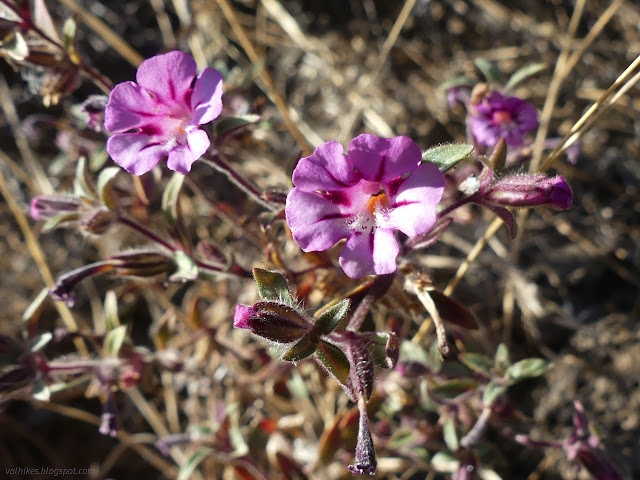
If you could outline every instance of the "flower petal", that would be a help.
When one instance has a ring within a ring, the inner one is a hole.
[[[321,145],[309,156],[301,159],[295,169],[292,178],[294,185],[298,188],[308,192],[314,192],[319,190],[328,191],[340,190],[353,185],[358,179],[350,162],[343,154],[343,148],[341,144],[335,141],[330,141]]]
[[[114,161],[128,172],[135,175],[141,175],[151,170],[162,158],[165,154],[164,145],[156,141],[156,138],[142,133],[120,133],[108,138],[106,149]]]
[[[288,193],[285,210],[286,221],[297,244],[305,251],[322,251],[328,249],[340,240],[349,236],[351,232],[347,224],[347,215],[342,213],[338,207],[320,194],[313,192],[306,192],[298,188],[294,188]]]
[[[362,134],[352,140],[349,145],[348,156],[359,173],[366,180],[385,184],[407,172],[411,172],[417,168],[421,161],[421,152],[419,146],[408,137],[400,136],[392,138],[383,138],[368,134]]]
[[[200,74],[196,80],[191,98],[191,108],[194,113],[193,123],[199,125],[205,124],[210,122],[219,116],[222,110],[222,97],[223,79],[221,73],[212,68],[205,68]]]
[[[142,127],[162,121],[160,117],[168,113],[168,107],[154,98],[143,88],[133,82],[125,82],[117,85],[112,91],[105,109],[105,127],[109,132],[116,133],[123,133],[130,130]]]
[[[204,130],[196,129],[188,133],[187,138],[187,144],[178,146],[169,152],[167,164],[168,168],[184,175],[186,175],[191,169],[192,164],[206,152],[210,144],[208,136]]]
[[[367,233],[355,232],[347,241],[340,254],[339,262],[343,270],[348,277],[355,279],[362,278],[372,273],[374,268],[374,260],[373,256],[374,246],[374,236],[372,231]]]
[[[492,146],[496,144],[498,140],[498,135],[495,129],[487,118],[482,116],[472,116],[469,120],[469,124],[471,132],[478,142],[484,145]]]
[[[191,90],[191,85],[196,73],[196,62],[192,57],[180,51],[174,51],[161,55],[155,56],[144,61],[137,70],[136,78],[138,84],[165,100],[169,100],[180,104],[189,108],[188,98],[188,94]]]
[[[410,237],[426,233],[432,228],[436,221],[436,206],[441,200],[445,185],[444,176],[434,164],[426,163],[419,167],[402,182],[393,201],[392,207],[388,214],[389,227],[399,230]]]
[[[373,273],[380,275],[389,274],[395,272],[397,268],[396,259],[400,251],[400,247],[393,230],[381,229],[377,228],[374,232],[373,237]]]

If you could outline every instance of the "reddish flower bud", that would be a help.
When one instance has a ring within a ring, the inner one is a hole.
[[[258,302],[251,307],[241,305],[237,305],[234,317],[234,327],[246,329],[257,335],[273,342],[286,344],[299,340],[312,330],[313,325],[302,316],[297,310],[290,306],[275,302],[264,301]]]
[[[78,212],[82,202],[77,198],[72,196],[56,195],[42,195],[33,198],[30,204],[30,216],[35,220],[47,220],[65,212],[70,214]]]
[[[508,207],[532,207],[545,205],[563,210],[572,207],[572,190],[562,176],[548,177],[543,174],[534,174],[532,175],[515,175],[502,178],[496,182],[483,192],[482,197],[483,203]]]

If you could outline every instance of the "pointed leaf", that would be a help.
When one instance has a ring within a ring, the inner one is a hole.
[[[468,77],[464,76],[458,76],[446,81],[441,84],[441,88],[448,90],[452,88],[465,86],[472,87],[475,85],[476,81]]]
[[[180,468],[177,478],[177,480],[186,480],[190,479],[193,473],[200,463],[214,451],[209,448],[205,447],[201,447],[194,451]]]
[[[95,196],[95,192],[89,179],[87,174],[86,161],[86,157],[82,156],[78,158],[73,185],[73,193],[75,197],[92,198]]]
[[[298,343],[291,348],[283,355],[281,359],[285,361],[296,362],[306,358],[311,355],[316,351],[318,344],[318,339],[314,339],[312,335],[305,335]]]
[[[500,84],[502,79],[502,74],[492,62],[484,58],[477,58],[474,63],[475,63],[477,67],[483,74],[488,81],[491,82]]]
[[[277,272],[264,270],[259,268],[254,268],[253,271],[254,278],[257,284],[260,297],[264,300],[279,301],[292,305],[294,301],[289,291],[287,283],[284,276]]]
[[[459,360],[465,365],[474,371],[491,378],[491,369],[494,364],[493,360],[485,355],[476,353],[466,352],[459,355]]]
[[[449,452],[440,451],[433,456],[431,460],[431,466],[437,471],[443,473],[453,473],[457,471],[460,463],[458,459],[457,459]]]
[[[325,341],[319,341],[318,348],[315,353],[316,358],[320,365],[341,384],[346,385],[350,369],[349,361],[343,352],[337,347]]]
[[[122,325],[115,328],[107,333],[104,340],[104,345],[103,349],[106,354],[113,357],[117,357],[126,337],[127,332],[126,329],[126,325]]]
[[[63,42],[66,52],[71,56],[75,55],[75,51],[74,47],[77,30],[77,25],[74,17],[69,17],[65,22],[63,26]]]
[[[495,381],[491,381],[485,388],[483,396],[483,403],[485,407],[491,406],[496,399],[501,395],[505,393],[507,388],[503,385],[501,385]]]
[[[53,338],[53,334],[49,332],[45,332],[39,336],[29,341],[28,349],[34,353],[38,351],[48,344],[51,339]]]
[[[110,184],[121,170],[119,167],[108,167],[100,172],[97,183],[98,196],[105,206],[112,210],[115,210],[117,206],[117,200],[115,195],[111,188]]]
[[[546,69],[546,64],[542,63],[536,63],[534,64],[528,65],[521,68],[512,74],[505,86],[505,90],[509,90],[513,88],[518,84],[529,77],[534,75],[542,70]]]
[[[193,259],[189,255],[182,251],[179,250],[174,252],[172,257],[176,271],[170,275],[168,279],[170,281],[184,281],[195,280],[198,275],[198,267]]]
[[[449,416],[445,421],[443,427],[443,436],[446,444],[449,449],[453,452],[457,451],[459,447],[459,443],[458,436],[456,431],[454,419]]]
[[[376,333],[368,334],[364,333],[363,336],[373,343],[371,345],[374,362],[379,366],[383,368],[393,369],[397,363],[400,352],[400,342],[397,335],[392,332],[378,332]]]
[[[22,316],[22,322],[26,324],[30,324],[32,325],[36,324],[39,317],[44,307],[44,302],[48,297],[49,293],[49,289],[45,287],[41,291],[25,310]]]
[[[454,398],[463,393],[474,389],[478,387],[478,383],[476,380],[468,378],[460,378],[446,381],[440,384],[431,387],[429,391],[440,396],[448,398]]]
[[[105,331],[108,332],[120,326],[118,311],[117,297],[114,291],[111,290],[106,293],[105,298],[103,310],[104,310]]]
[[[422,163],[427,162],[435,164],[439,169],[443,173],[447,171],[466,158],[473,152],[473,145],[452,143],[450,144],[444,144],[433,147],[422,153]]]
[[[71,222],[79,219],[79,214],[75,212],[64,212],[56,215],[50,218],[46,221],[42,227],[42,232],[47,232],[67,222]]]
[[[179,216],[178,204],[179,196],[185,177],[185,176],[177,172],[173,174],[163,193],[162,202],[162,208],[167,218],[169,224],[173,226],[178,222]]]
[[[475,330],[479,328],[472,313],[465,307],[463,305],[452,298],[436,290],[429,291],[429,293],[435,305],[442,320],[459,326],[466,329]]]
[[[330,334],[340,321],[344,318],[348,311],[350,304],[350,299],[345,299],[325,310],[316,320],[314,326],[314,332],[316,332],[320,335],[326,335]]]
[[[505,371],[511,364],[510,359],[508,348],[503,342],[498,347],[495,355],[494,362],[495,367],[501,371]]]
[[[539,376],[543,374],[549,367],[549,363],[545,360],[541,358],[528,358],[530,359],[525,359],[514,364],[507,368],[505,375],[510,378],[514,379],[514,380]]]

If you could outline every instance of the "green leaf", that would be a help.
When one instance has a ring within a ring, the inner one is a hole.
[[[476,82],[472,79],[468,77],[464,76],[458,76],[453,78],[442,83],[440,87],[447,90],[456,87],[466,86],[470,87],[474,86]]]
[[[468,378],[461,378],[449,380],[437,385],[431,386],[430,392],[448,398],[454,398],[463,393],[474,389],[478,387],[478,383],[476,380]]]
[[[417,363],[425,366],[429,366],[429,359],[427,351],[423,347],[416,343],[407,340],[401,341],[400,350],[400,362],[408,362]]]
[[[175,172],[167,184],[163,194],[161,207],[165,214],[169,224],[173,226],[177,223],[179,216],[178,204],[179,196],[185,177],[185,175]]]
[[[57,227],[61,224],[77,220],[81,217],[77,212],[62,212],[48,219],[44,224],[42,228],[42,232],[47,232]]]
[[[549,363],[545,360],[540,358],[529,358],[515,363],[507,368],[505,375],[510,378],[515,380],[519,379],[535,377],[542,375],[549,367]]]
[[[67,52],[73,53],[74,51],[73,47],[75,36],[76,38],[77,26],[74,17],[69,17],[64,23],[62,32],[63,34],[63,41],[66,53]]]
[[[274,271],[270,271],[258,268],[254,268],[253,271],[254,278],[257,284],[259,295],[263,300],[280,301],[292,305],[294,301],[289,290],[285,277],[279,273]]]
[[[212,449],[205,447],[201,447],[194,451],[180,468],[177,478],[177,480],[188,480],[191,476],[200,463],[208,456],[213,453]]]
[[[433,147],[422,153],[422,163],[427,162],[435,164],[439,169],[443,173],[447,171],[466,158],[473,152],[473,145],[452,143],[450,144],[444,144]]]
[[[343,352],[337,347],[325,341],[320,341],[317,349],[315,353],[317,361],[335,378],[343,385],[347,385],[346,384],[350,369],[349,361]]]
[[[498,347],[495,355],[494,364],[497,369],[502,372],[506,370],[511,364],[510,359],[508,348],[503,342]]]
[[[247,115],[228,116],[223,118],[217,122],[215,126],[216,136],[218,137],[255,123],[260,120],[260,115],[252,114],[245,114]]]
[[[117,201],[116,197],[111,189],[110,184],[121,170],[119,167],[108,167],[101,171],[98,177],[97,186],[99,198],[108,209],[115,210],[117,206]]]
[[[494,365],[493,360],[486,356],[482,354],[466,352],[459,355],[459,360],[465,365],[474,371],[491,378],[491,369]]]
[[[458,450],[459,444],[458,436],[456,431],[454,419],[449,416],[445,421],[443,428],[443,436],[446,444],[449,449],[454,452]]]
[[[106,354],[113,357],[117,357],[126,337],[127,332],[126,329],[126,325],[122,325],[115,328],[107,333],[104,340],[104,350]]]
[[[87,176],[86,167],[86,160],[84,156],[80,156],[78,160],[76,167],[75,175],[73,185],[73,194],[77,197],[90,198],[94,197],[95,193]]]
[[[525,66],[513,73],[507,82],[504,89],[509,90],[513,88],[518,84],[529,77],[534,75],[542,70],[546,69],[546,64],[542,63],[537,63]]]
[[[195,280],[198,275],[198,267],[193,259],[185,252],[179,250],[174,252],[172,257],[175,268],[175,271],[168,278],[169,281],[184,281]]]
[[[120,323],[118,313],[118,309],[117,298],[115,292],[110,290],[106,293],[105,298],[103,310],[104,310],[105,331],[108,332],[120,326]]]
[[[316,319],[313,331],[320,335],[329,335],[337,325],[344,317],[347,313],[350,305],[350,299],[345,299],[327,309]]]
[[[498,84],[502,83],[502,74],[492,62],[484,58],[477,58],[474,62],[478,69],[482,72],[485,77],[489,82],[498,83]]]
[[[436,453],[431,460],[431,466],[437,471],[443,473],[453,473],[457,471],[459,467],[460,462],[449,452],[440,451]]]
[[[36,323],[44,306],[44,302],[49,296],[50,289],[45,287],[41,291],[25,310],[22,316],[22,322],[26,324]]]
[[[318,345],[318,338],[313,339],[314,335],[305,335],[302,339],[291,348],[283,355],[281,359],[285,361],[296,362],[308,357],[313,354],[316,350]]]
[[[507,391],[507,387],[498,383],[494,381],[490,381],[485,388],[483,396],[483,403],[485,407],[491,406],[496,399],[501,395]]]

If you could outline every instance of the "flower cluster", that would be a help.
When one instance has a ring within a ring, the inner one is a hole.
[[[285,210],[287,223],[295,240],[305,252],[326,250],[342,239],[348,239],[340,254],[340,265],[350,278],[360,278],[372,273],[379,275],[393,273],[396,269],[396,260],[400,247],[394,232],[398,230],[410,237],[424,234],[432,228],[436,220],[436,206],[441,199],[445,184],[443,175],[434,164],[422,163],[421,151],[417,145],[408,137],[383,138],[364,133],[350,142],[347,155],[343,155],[343,147],[335,141],[323,144],[309,157],[301,159],[293,173],[294,187],[288,195]]]
[[[196,64],[194,59],[183,52],[174,51],[166,54],[155,56],[143,62],[138,69],[136,77],[137,83],[125,82],[116,86],[111,93],[105,111],[105,128],[113,134],[107,142],[107,151],[116,163],[132,174],[141,175],[151,170],[163,157],[168,157],[167,167],[183,174],[188,173],[193,163],[206,152],[210,144],[207,133],[197,127],[210,122],[219,116],[222,110],[222,75],[212,68],[206,68],[196,77]]]

